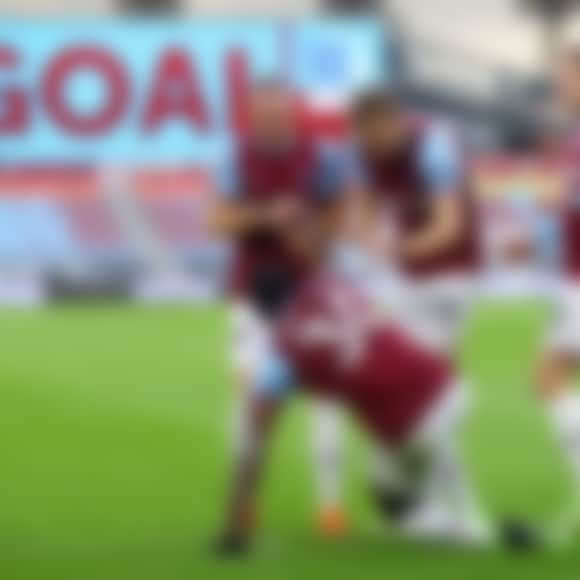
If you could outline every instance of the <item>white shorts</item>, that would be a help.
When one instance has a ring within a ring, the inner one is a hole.
[[[473,275],[465,274],[449,274],[423,280],[411,280],[403,282],[401,296],[399,304],[399,312],[395,313],[396,319],[417,338],[431,347],[446,353],[450,353],[455,350],[461,339],[466,326],[469,313],[475,295],[476,281]]]
[[[239,301],[233,304],[231,308],[231,352],[233,370],[240,375],[250,379],[267,351],[269,342],[271,338],[271,326],[249,302]]]
[[[580,356],[580,284],[565,283],[556,293],[554,303],[554,320],[550,331],[548,335],[548,348],[578,356]]]

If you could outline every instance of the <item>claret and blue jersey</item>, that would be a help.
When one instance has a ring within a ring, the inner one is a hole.
[[[312,146],[312,157],[310,161],[308,185],[313,201],[322,202],[335,200],[344,190],[347,185],[350,176],[345,165],[346,156],[339,145],[323,141],[316,141],[308,144]],[[244,184],[244,175],[246,168],[242,166],[244,162],[239,150],[245,145],[235,140],[229,146],[215,169],[215,179],[219,195],[228,200],[245,200],[251,195],[247,190]],[[264,151],[264,160],[270,159],[274,162],[278,158],[293,154],[291,150],[287,151]]]
[[[450,271],[471,271],[477,268],[479,261],[479,239],[475,206],[470,187],[469,172],[464,152],[457,137],[447,126],[439,122],[426,123],[410,123],[407,141],[396,154],[384,159],[373,159],[366,155],[360,147],[355,146],[351,148],[348,165],[351,182],[371,192],[377,199],[386,202],[396,221],[398,231],[403,235],[413,234],[428,226],[432,215],[432,204],[441,198],[453,196],[459,204],[463,226],[457,240],[445,248],[418,258],[403,257],[399,265],[408,275],[436,275]]]
[[[463,186],[466,172],[464,156],[457,138],[450,128],[440,123],[433,123],[417,130],[417,143],[412,152],[412,163],[420,180],[429,196],[436,197],[459,191]],[[377,180],[370,169],[360,149],[353,143],[348,149],[345,155],[341,170],[347,180],[359,187],[371,187],[376,184]]]
[[[229,200],[252,204],[266,204],[281,198],[291,196],[303,202],[303,211],[313,216],[323,207],[335,201],[346,186],[340,166],[341,158],[332,147],[318,143],[309,137],[299,137],[282,149],[267,149],[254,142],[243,140],[235,143],[217,175],[218,187],[223,197]],[[281,231],[252,231],[238,237],[236,241],[236,254],[230,278],[230,288],[235,295],[250,296],[258,278],[262,280],[258,285],[271,287],[275,278],[275,285],[287,288],[295,286],[307,275],[312,265],[304,256],[299,255],[286,244]]]
[[[447,358],[422,347],[395,325],[384,319],[373,304],[348,281],[339,275],[325,273],[314,276],[293,297],[275,326],[273,339],[264,353],[255,375],[255,390],[259,397],[281,399],[299,387],[316,395],[339,400],[354,413],[372,435],[392,443],[401,442],[412,430],[451,382],[451,367]]]

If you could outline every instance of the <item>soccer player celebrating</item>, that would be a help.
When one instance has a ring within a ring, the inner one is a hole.
[[[448,128],[438,123],[417,119],[402,108],[393,95],[383,90],[370,90],[355,100],[351,113],[353,142],[347,174],[351,204],[351,238],[362,248],[367,247],[371,265],[366,267],[371,273],[366,275],[372,286],[371,293],[415,338],[449,356],[455,355],[472,299],[479,262],[479,245],[477,221],[465,163],[458,143]],[[400,463],[382,449],[373,459],[373,471],[376,482],[383,489],[384,503],[396,509],[401,477]],[[427,530],[432,524],[426,516],[422,524]]]
[[[402,274],[403,301],[398,303],[406,325],[431,344],[446,352],[453,352],[457,346],[474,289],[474,276],[478,268],[479,256],[477,223],[465,161],[457,140],[448,128],[439,123],[415,119],[389,93],[379,90],[365,93],[355,102],[352,112],[354,144],[350,174],[351,186],[359,190],[358,202],[367,208],[368,221],[363,227],[363,233],[383,228],[380,221],[386,213],[394,226],[390,251]]]
[[[320,249],[330,232],[336,205],[335,199],[341,188],[332,155],[299,127],[295,96],[287,87],[274,79],[257,83],[249,96],[249,129],[235,144],[226,167],[222,168],[219,178],[221,195],[213,217],[215,228],[234,242],[234,255],[230,278],[230,287],[233,305],[234,361],[243,398],[249,395],[247,390],[255,384],[255,373],[266,353],[271,324],[286,301],[308,273],[313,260],[312,253]],[[342,534],[345,526],[340,487],[341,447],[338,408],[320,399],[314,406],[314,453],[319,505],[319,528],[325,534]],[[307,246],[304,241],[311,233],[312,228],[316,228],[318,244]]]
[[[562,287],[557,306],[558,315],[539,365],[538,376],[539,391],[549,410],[564,450],[573,468],[580,487],[580,395],[574,384],[574,377],[579,368],[580,356],[580,197],[579,167],[580,159],[580,134],[578,130],[578,120],[580,116],[580,49],[574,48],[564,51],[558,64],[555,77],[556,91],[561,110],[568,118],[568,134],[561,142],[560,159],[569,176],[569,186],[559,215],[561,244]]]
[[[315,395],[335,399],[351,410],[375,442],[408,467],[405,485],[408,495],[398,508],[399,529],[415,537],[418,528],[426,539],[485,545],[490,538],[489,528],[476,508],[456,453],[455,436],[463,409],[463,391],[447,357],[418,344],[376,310],[372,302],[349,281],[334,273],[324,272],[312,277],[294,296],[277,322],[269,351],[254,376],[255,387],[249,400],[248,433],[235,475],[224,528],[218,542],[219,551],[235,553],[245,548],[251,529],[248,518],[262,466],[263,454],[274,423],[283,402],[292,391],[302,388]]]

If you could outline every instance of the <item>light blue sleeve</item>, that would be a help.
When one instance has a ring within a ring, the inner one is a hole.
[[[561,221],[556,215],[542,212],[538,212],[534,217],[534,231],[538,257],[540,261],[540,265],[550,271],[557,271],[561,267],[563,258],[562,254],[563,240]]]
[[[319,147],[318,154],[318,166],[314,188],[317,196],[320,201],[331,201],[339,197],[348,189],[360,185],[362,178],[362,174],[360,164],[356,153],[353,148],[349,147],[331,146],[333,145],[324,144]]]
[[[291,364],[279,351],[272,347],[262,361],[257,370],[255,377],[254,390],[259,394],[268,398],[278,399],[289,395],[296,387],[296,376]]]
[[[454,192],[459,189],[464,176],[463,157],[457,140],[447,128],[439,125],[429,128],[423,137],[419,153],[419,167],[424,180],[430,193],[435,196]]]
[[[220,159],[216,164],[214,172],[214,180],[218,195],[223,199],[228,200],[235,200],[241,197],[239,173],[237,165],[237,158],[234,147],[231,144],[223,153]]]

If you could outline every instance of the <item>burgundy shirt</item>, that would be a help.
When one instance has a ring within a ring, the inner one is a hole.
[[[421,347],[395,325],[382,319],[366,299],[349,283],[333,275],[325,274],[311,279],[294,297],[278,325],[278,339],[279,347],[292,371],[295,384],[320,395],[338,399],[353,410],[365,427],[375,436],[389,443],[401,443],[409,436],[449,384],[452,371],[447,358]]]
[[[459,196],[463,218],[462,223],[463,227],[461,236],[452,246],[435,254],[422,259],[402,259],[401,268],[412,277],[432,275],[450,271],[473,271],[477,269],[480,261],[479,230],[475,204],[460,149],[453,136],[440,127],[426,123],[415,123],[409,126],[411,133],[407,143],[397,155],[388,159],[371,159],[360,154],[360,170],[366,183],[393,213],[399,231],[404,235],[418,232],[429,224],[431,203],[435,196],[452,193]]]
[[[303,200],[307,211],[316,211],[320,204],[329,200],[340,193],[342,185],[338,180],[338,173],[333,170],[333,158],[309,138],[301,137],[284,149],[277,151],[266,150],[250,140],[242,140],[236,144],[226,177],[229,182],[227,195],[252,204],[266,204],[287,195],[295,196]],[[310,272],[310,266],[305,259],[288,248],[279,232],[263,229],[241,236],[236,241],[235,254],[230,274],[230,289],[233,294],[247,296],[251,291],[254,278],[266,270],[274,270],[284,276],[288,284],[296,285]]]

